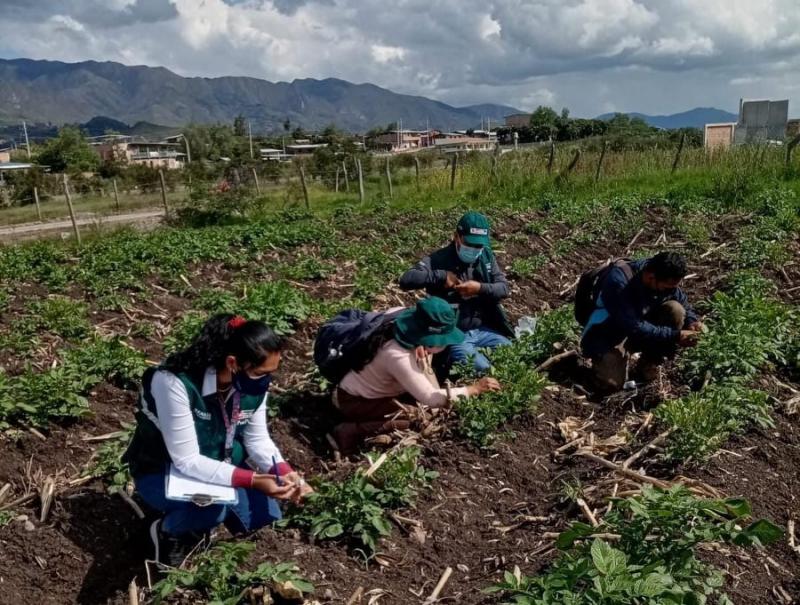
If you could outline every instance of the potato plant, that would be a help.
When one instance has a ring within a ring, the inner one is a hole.
[[[331,539],[346,541],[362,552],[368,560],[377,548],[378,539],[391,534],[391,524],[388,517],[388,511],[413,506],[419,490],[430,484],[437,474],[426,470],[419,464],[420,450],[414,446],[393,453],[374,475],[367,477],[363,469],[357,470],[353,475],[342,481],[320,480],[315,486],[316,491],[305,500],[302,506],[291,509],[281,525],[297,527],[307,530],[314,538],[322,540]]]
[[[521,414],[535,410],[541,392],[547,383],[547,379],[533,368],[554,353],[554,345],[558,344],[563,348],[577,344],[577,325],[570,305],[565,305],[556,310],[538,317],[533,334],[523,334],[510,345],[496,348],[491,354],[492,365],[491,375],[497,378],[503,387],[501,391],[486,393],[478,397],[462,399],[456,402],[454,406],[458,417],[458,429],[461,434],[478,446],[488,446],[496,439],[502,426]]]
[[[731,435],[741,433],[753,423],[763,428],[769,428],[774,426],[770,413],[771,409],[767,393],[747,388],[735,381],[722,384],[712,384],[699,391],[678,399],[665,402],[656,408],[655,415],[673,430],[668,441],[666,455],[670,459],[681,461],[696,460],[703,460],[723,446]]]
[[[785,354],[796,330],[795,311],[768,295],[769,289],[763,279],[748,273],[742,273],[734,280],[732,292],[716,292],[710,302],[709,332],[701,338],[697,346],[688,350],[682,359],[682,365],[690,380],[701,382],[708,376],[716,381],[732,377],[745,379],[751,377],[771,363],[785,363]]]
[[[108,379],[128,388],[138,382],[145,367],[144,355],[127,347],[120,339],[107,340],[95,338],[77,344],[64,353],[60,361],[46,371],[39,372],[29,365],[20,375],[11,376],[0,371],[0,430],[16,425],[42,427],[52,421],[79,418],[90,413],[86,396],[93,386]]]
[[[153,586],[152,593],[156,604],[162,603],[173,597],[192,597],[193,603],[201,599],[214,605],[235,605],[252,602],[249,595],[252,589],[264,587],[269,591],[270,587],[280,584],[285,592],[287,583],[300,594],[313,592],[314,586],[300,575],[298,567],[292,563],[260,563],[252,572],[242,569],[255,548],[255,544],[248,542],[221,542],[199,555],[193,558],[186,568],[172,568],[167,571],[166,576]]]
[[[629,603],[656,605],[667,605],[714,602],[732,605],[723,591],[724,577],[721,571],[697,557],[696,550],[700,543],[725,543],[740,546],[763,546],[780,539],[783,533],[781,529],[766,520],[753,521],[745,529],[740,526],[752,515],[749,503],[739,499],[709,500],[696,498],[680,485],[667,490],[645,486],[641,495],[615,501],[615,506],[598,527],[576,522],[558,537],[557,546],[562,552],[554,563],[538,576],[525,576],[518,570],[505,573],[502,581],[487,589],[489,593],[504,595],[512,605],[549,605],[555,603],[573,605],[605,605]]]

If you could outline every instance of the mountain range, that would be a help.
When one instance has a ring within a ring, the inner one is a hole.
[[[356,84],[338,79],[298,79],[291,82],[274,82],[248,77],[223,77],[217,78],[183,77],[161,67],[127,66],[118,63],[89,61],[77,63],[23,59],[0,59],[0,122],[11,123],[24,119],[34,122],[60,124],[86,122],[96,116],[107,116],[125,123],[146,122],[168,126],[179,126],[189,123],[230,123],[237,115],[244,115],[256,131],[279,131],[287,124],[292,128],[320,129],[330,124],[349,131],[360,132],[400,120],[405,128],[467,129],[479,127],[485,117],[499,124],[505,116],[520,111],[512,107],[491,104],[457,107],[423,97],[399,94],[372,84]]]
[[[736,122],[738,118],[737,114],[710,107],[700,107],[691,110],[669,115],[649,115],[635,112],[627,113],[628,116],[641,118],[649,125],[660,128],[670,129],[690,127],[695,128],[703,128],[704,124],[727,122]],[[610,112],[597,117],[597,119],[607,120],[616,115]]]

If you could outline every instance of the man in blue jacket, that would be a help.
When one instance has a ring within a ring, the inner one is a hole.
[[[608,391],[620,390],[626,379],[629,352],[642,352],[637,370],[638,378],[645,381],[653,380],[657,375],[658,366],[668,357],[672,357],[679,347],[692,346],[703,327],[679,286],[687,271],[684,259],[674,252],[662,252],[651,258],[628,263],[618,262],[598,284],[594,294],[595,307],[584,329],[581,344],[584,355],[591,359],[597,387]]]
[[[424,258],[400,278],[399,284],[404,291],[424,289],[428,295],[443,298],[458,310],[458,328],[465,332],[467,338],[462,344],[449,347],[449,364],[472,361],[474,368],[481,374],[491,367],[490,362],[478,349],[489,349],[509,343],[514,333],[499,302],[510,294],[508,283],[490,248],[489,225],[488,219],[479,212],[467,212],[459,221],[452,242]]]

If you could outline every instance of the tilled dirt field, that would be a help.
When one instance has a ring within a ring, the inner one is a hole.
[[[545,391],[535,415],[517,419],[491,451],[481,451],[450,435],[424,444],[424,465],[441,473],[430,489],[421,494],[416,509],[402,513],[414,523],[398,521],[391,537],[382,541],[378,560],[366,565],[359,555],[336,543],[314,544],[298,531],[265,529],[254,536],[258,555],[274,560],[295,561],[317,588],[314,598],[344,604],[359,586],[384,605],[421,603],[432,590],[443,570],[450,565],[454,570],[441,602],[480,604],[498,602],[480,591],[516,565],[531,574],[556,556],[548,532],[558,532],[582,515],[579,509],[563,497],[563,484],[578,481],[588,495],[594,485],[613,483],[607,470],[569,452],[554,454],[566,441],[556,425],[570,415],[590,422],[597,441],[615,435],[623,425],[640,432],[635,439],[607,456],[622,461],[658,434],[655,423],[641,429],[642,412],[665,396],[685,391],[678,374],[668,368],[663,382],[634,396],[595,400],[578,385],[582,375],[572,366],[553,367],[554,384]],[[120,496],[107,495],[98,481],[62,489],[47,520],[40,524],[37,500],[14,508],[28,520],[15,520],[0,530],[0,603],[128,603],[127,586],[134,577],[140,586],[148,585],[143,560],[149,554],[146,528]],[[797,500],[800,437],[796,416],[778,409],[775,429],[757,430],[732,440],[705,465],[677,468],[645,464],[650,475],[667,480],[679,475],[699,480],[731,496],[743,496],[753,503],[754,512],[783,526],[800,512]],[[0,485],[10,481],[18,494],[39,475],[77,476],[97,444],[85,438],[115,431],[132,418],[135,394],[104,383],[89,396],[94,415],[69,426],[54,426],[42,436],[27,433],[0,440]],[[336,464],[323,436],[336,420],[327,397],[305,390],[303,376],[310,368],[309,353],[316,325],[309,321],[294,335],[278,377],[278,387],[293,389],[270,428],[287,459],[308,475],[345,472],[354,461]],[[514,280],[509,308],[515,317],[564,304],[573,279],[600,259],[653,248],[664,232],[670,242],[674,238],[658,213],[631,247],[629,238],[578,248],[547,264],[534,278]],[[728,592],[737,604],[755,605],[777,603],[773,589],[779,586],[795,599],[800,599],[800,558],[784,541],[765,550],[711,549],[703,555],[728,572]],[[689,266],[698,276],[685,282],[691,300],[701,300],[719,285],[728,267],[717,256],[711,255]],[[517,256],[545,252],[568,231],[557,229],[545,238],[532,235],[527,243],[507,242],[497,254],[503,265]],[[141,308],[182,309],[186,304],[170,294],[156,292]],[[99,320],[121,332],[128,320],[123,314],[104,313]],[[500,240],[520,227],[529,217],[513,217],[499,227]],[[134,343],[155,360],[161,351],[152,340]],[[344,296],[347,291],[320,286],[318,296]],[[789,266],[785,278],[800,283],[800,270]],[[784,383],[800,389],[790,376],[780,377]],[[785,294],[788,301],[799,292]]]

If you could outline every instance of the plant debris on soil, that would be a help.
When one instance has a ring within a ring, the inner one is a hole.
[[[314,600],[345,604],[360,587],[366,596],[358,602],[384,605],[422,603],[433,590],[446,567],[454,569],[441,601],[469,605],[496,603],[498,598],[481,592],[517,565],[532,576],[557,556],[552,536],[576,520],[586,520],[580,506],[563,495],[567,486],[578,486],[588,503],[600,514],[613,484],[620,481],[609,470],[564,447],[568,442],[558,425],[568,418],[578,419],[570,427],[594,443],[608,443],[608,458],[621,462],[659,435],[655,421],[644,426],[647,412],[666,397],[686,391],[679,373],[667,367],[660,385],[603,400],[587,392],[574,359],[550,368],[551,385],[545,388],[536,413],[513,420],[490,450],[480,450],[447,431],[432,440],[421,439],[424,466],[439,473],[431,488],[422,491],[414,509],[405,511],[370,562],[338,543],[314,542],[297,530],[265,528],[253,536],[257,558],[295,562],[316,588]],[[132,420],[136,393],[104,382],[88,393],[91,416],[33,431],[20,426],[0,438],[0,487],[10,482],[12,495],[2,503],[30,494],[35,496],[13,508],[14,518],[0,529],[0,603],[79,603],[89,605],[128,603],[128,586],[133,578],[141,588],[148,583],[143,560],[150,555],[147,526],[121,496],[107,493],[101,480],[92,479],[72,486],[99,444],[89,438],[113,433]],[[507,267],[515,258],[546,254],[549,260],[531,276],[512,278],[512,293],[506,305],[513,319],[565,305],[578,274],[607,258],[627,256],[672,245],[680,249],[681,237],[661,210],[650,207],[644,229],[630,246],[635,231],[616,234],[551,255],[554,245],[571,235],[569,226],[556,223],[543,235],[526,233],[523,226],[544,218],[536,212],[510,214],[496,225],[498,262]],[[797,499],[800,441],[796,413],[778,407],[772,429],[754,429],[731,440],[706,463],[671,466],[661,463],[646,467],[648,474],[667,481],[685,475],[726,495],[750,499],[756,517],[765,517],[784,527],[800,515]],[[337,419],[328,397],[312,385],[310,352],[320,316],[302,323],[292,336],[276,380],[280,411],[269,427],[285,458],[308,476],[340,472],[353,466],[354,461],[337,462],[325,437]],[[717,548],[701,554],[727,572],[727,591],[736,604],[781,604],[776,588],[800,600],[800,556],[783,540],[764,551]],[[98,330],[129,335],[128,342],[155,362],[162,357],[164,329],[192,306],[188,300],[154,280],[128,312],[91,309],[91,320]],[[723,254],[688,254],[691,277],[684,283],[691,302],[702,301],[720,287],[731,266]],[[342,268],[326,280],[301,280],[298,286],[313,299],[336,303],[353,291],[352,274]],[[238,280],[237,271],[200,262],[185,277],[196,288],[224,286]],[[55,477],[57,493],[48,517],[41,522],[38,492],[42,477]],[[375,298],[374,307],[411,303],[415,298],[390,285]],[[775,280],[800,284],[800,266],[791,262]],[[151,336],[135,336],[131,330],[139,321],[156,325]],[[5,327],[23,311],[13,302],[2,316]],[[20,370],[20,361],[7,356],[0,360],[9,372]],[[779,293],[786,302],[797,303],[800,289]],[[624,426],[633,437],[616,444],[612,439]],[[781,377],[785,385],[800,389],[790,376]],[[729,237],[722,222],[715,237]],[[281,251],[266,265],[286,260]],[[369,240],[366,229],[353,237]],[[646,462],[646,457],[633,464],[634,471]],[[48,356],[36,362],[46,368]]]

